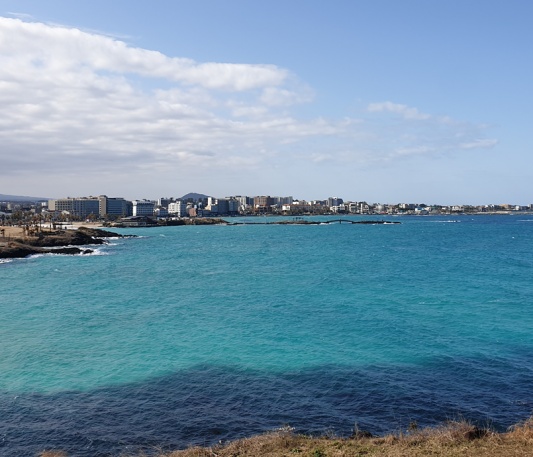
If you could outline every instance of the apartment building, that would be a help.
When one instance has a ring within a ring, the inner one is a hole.
[[[99,204],[99,214],[101,217],[108,216],[120,216],[124,217],[132,215],[132,204],[128,201],[123,198],[112,198],[105,195],[98,196]]]
[[[133,206],[132,213],[133,216],[153,216],[154,214],[155,202],[148,200],[133,200],[132,203]]]
[[[64,199],[48,200],[48,207],[49,211],[60,212],[65,212],[77,218],[86,218],[91,215],[98,216],[100,213],[100,203],[98,197],[93,197],[71,198],[69,197]]]
[[[168,204],[168,213],[175,216],[180,217],[187,217],[188,215],[187,208],[187,204],[180,200]]]

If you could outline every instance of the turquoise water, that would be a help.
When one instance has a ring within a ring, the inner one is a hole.
[[[115,240],[90,256],[42,256],[0,264],[2,312],[0,316],[0,415],[8,418],[0,426],[0,448],[13,455],[33,455],[37,449],[59,447],[79,455],[142,449],[183,447],[192,443],[207,444],[291,424],[303,432],[348,434],[355,424],[378,433],[400,429],[413,420],[429,425],[458,416],[504,428],[533,414],[533,216],[451,216],[447,217],[395,217],[401,225],[356,225],[346,224],[299,226],[270,225],[192,226],[121,230],[141,237]]]

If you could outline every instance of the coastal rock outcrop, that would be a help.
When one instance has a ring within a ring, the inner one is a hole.
[[[32,246],[48,247],[63,246],[77,246],[91,244],[104,244],[105,242],[104,238],[121,238],[123,236],[116,233],[100,229],[83,227],[81,227],[76,230],[65,230],[53,232],[42,232],[36,237],[23,240],[17,240]]]
[[[0,244],[0,258],[6,259],[13,258],[23,258],[30,255],[50,253],[68,255],[89,254],[94,251],[90,249],[82,249],[74,246],[93,245],[100,245],[106,243],[105,238],[122,238],[123,236],[116,233],[104,230],[92,228],[81,227],[77,230],[63,230],[51,232],[41,232],[36,236],[17,239]]]
[[[90,249],[83,249],[76,247],[66,247],[54,249],[49,249],[37,246],[33,246],[15,241],[11,241],[0,247],[0,258],[3,259],[22,258],[38,254],[61,254],[66,255],[89,254],[94,251]]]

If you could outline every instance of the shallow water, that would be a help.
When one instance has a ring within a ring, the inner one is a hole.
[[[427,426],[451,418],[463,417],[502,429],[533,413],[533,236],[533,218],[519,216],[394,217],[402,225],[354,225],[282,226],[278,225],[196,226],[125,230],[143,237],[114,241],[93,256],[44,256],[0,264],[3,288],[0,336],[0,451],[4,455],[32,455],[43,448],[62,448],[74,455],[118,455],[121,451],[152,450],[157,446],[169,449],[245,436],[289,424],[300,432],[349,434],[354,426],[376,433],[405,429],[411,420]]]

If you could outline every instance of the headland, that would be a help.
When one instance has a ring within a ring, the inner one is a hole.
[[[105,238],[112,238],[123,237],[125,236],[98,228],[90,228],[81,226],[74,230],[67,230],[63,229],[36,231],[30,231],[25,227],[0,227],[0,259],[22,258],[38,254],[61,254],[65,255],[87,254],[91,254],[94,250],[86,248],[81,248],[78,246],[97,245],[105,244]]]

